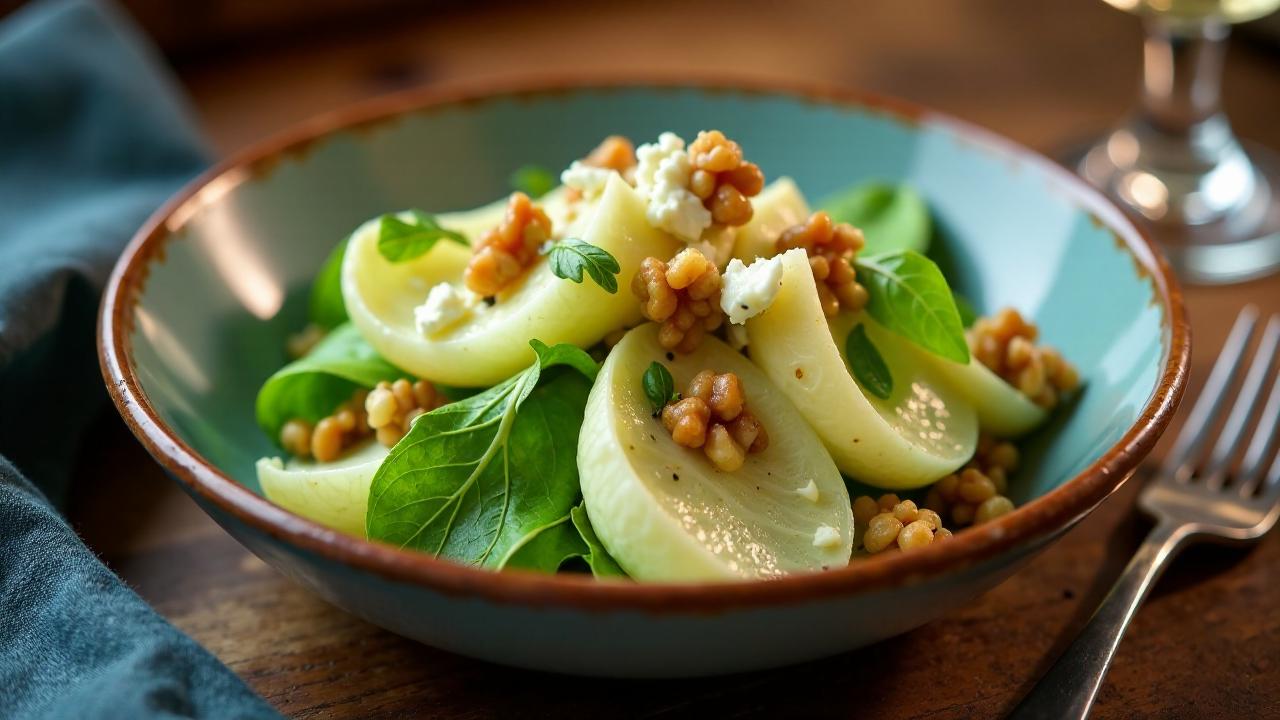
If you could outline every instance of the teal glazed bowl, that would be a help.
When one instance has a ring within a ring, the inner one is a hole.
[[[741,82],[688,85],[549,83],[445,92],[429,90],[388,97],[314,120],[218,165],[179,193],[134,238],[114,271],[102,305],[99,343],[105,382],[121,414],[152,454],[218,523],[261,558],[331,602],[382,627],[440,648],[509,665],[578,674],[639,677],[707,675],[773,667],[840,653],[915,628],[1001,582],[1079,520],[1129,476],[1166,428],[1186,383],[1190,340],[1180,292],[1167,266],[1148,240],[1111,205],[1064,169],[991,133],[905,103],[841,91],[770,87]],[[909,182],[927,198],[936,223],[935,254],[956,287],[984,312],[1012,304],[1035,318],[1045,338],[1076,363],[1087,385],[1082,395],[1027,443],[1025,470],[1011,483],[1015,512],[912,554],[881,554],[832,571],[764,582],[677,584],[598,582],[582,576],[485,571],[336,533],[263,499],[253,468],[257,457],[278,453],[254,422],[254,399],[261,382],[284,362],[284,338],[304,324],[306,287],[333,245],[368,217],[409,206],[440,211],[473,207],[506,193],[510,171],[529,163],[562,168],[608,133],[650,139],[669,129],[687,137],[714,126],[740,141],[769,177],[792,176],[811,199],[868,178]]]

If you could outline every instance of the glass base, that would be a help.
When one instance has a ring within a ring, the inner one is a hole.
[[[1246,197],[1228,212],[1204,217],[1202,221],[1180,209],[1195,206],[1185,200],[1190,196],[1156,198],[1169,212],[1153,214],[1150,189],[1178,192],[1180,182],[1152,183],[1153,175],[1131,164],[1117,164],[1116,141],[1114,132],[1100,142],[1080,148],[1066,156],[1064,162],[1119,205],[1160,244],[1174,269],[1185,282],[1200,284],[1226,284],[1264,276],[1280,269],[1280,158],[1266,148],[1245,142],[1240,160],[1249,177],[1243,178],[1236,172],[1234,179],[1248,189]]]

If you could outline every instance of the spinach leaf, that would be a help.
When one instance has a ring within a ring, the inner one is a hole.
[[[861,229],[866,239],[864,251],[869,254],[901,250],[912,250],[923,252],[928,248],[932,232],[929,210],[920,195],[907,185],[895,185],[871,182],[848,188],[824,199],[818,206],[829,214],[835,222],[847,222]]]
[[[411,220],[405,221],[395,214],[384,214],[379,219],[378,251],[388,261],[394,263],[409,261],[427,253],[439,240],[449,240],[465,246],[469,245],[467,239],[460,233],[441,227],[434,216],[418,210],[410,210]]]
[[[310,353],[280,369],[265,382],[257,395],[256,412],[259,425],[274,440],[278,439],[281,426],[289,419],[300,417],[314,423],[329,414],[359,387],[372,388],[381,380],[392,381],[409,375],[383,359],[367,344],[353,325],[343,324],[331,331]]]
[[[642,381],[643,389],[656,417],[668,403],[673,402],[679,398],[674,386],[674,380],[667,368],[659,362],[653,361],[643,374]]]
[[[530,368],[489,390],[422,415],[384,461],[373,478],[366,519],[367,535],[374,539],[489,568],[501,568],[556,521],[568,515],[580,495],[575,453],[588,392],[598,367],[581,349],[568,345],[548,346],[532,341],[537,358]]]
[[[598,578],[614,577],[619,578],[629,577],[610,555],[599,540],[591,524],[584,506],[580,504],[571,511],[571,520],[589,550],[583,557],[591,569],[594,576]]]
[[[537,199],[554,189],[557,183],[557,178],[552,172],[543,167],[535,165],[525,165],[514,171],[509,178],[509,184],[513,190],[523,192],[532,199]]]
[[[549,573],[554,573],[569,561],[587,556],[590,550],[571,520],[572,509],[569,513],[527,535],[522,545],[515,547],[508,555],[504,562],[498,569],[519,568]]]
[[[309,304],[309,318],[310,322],[323,328],[331,329],[348,321],[348,317],[341,289],[341,269],[348,240],[344,238],[331,252],[312,283]]]
[[[562,568],[570,561],[581,559],[596,578],[624,578],[628,577],[599,541],[582,504],[578,504],[565,516],[531,534],[525,543],[510,553],[503,567],[521,568],[553,573]]]
[[[594,282],[611,294],[616,294],[618,290],[617,275],[620,271],[620,264],[608,251],[576,238],[566,238],[543,247],[540,252],[549,255],[550,268],[557,277],[582,284],[584,269]]]
[[[969,362],[969,351],[959,313],[951,292],[941,272],[934,262],[914,251],[907,251],[857,258],[856,267],[859,280],[869,293],[867,312],[884,326],[930,352],[962,364]]]
[[[878,350],[867,335],[864,324],[858,323],[846,338],[846,357],[854,377],[862,388],[881,399],[888,399],[892,392],[893,382],[889,368]]]

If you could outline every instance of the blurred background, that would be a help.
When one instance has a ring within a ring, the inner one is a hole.
[[[1135,103],[1143,39],[1138,19],[1094,0],[955,0],[936,2],[794,0],[786,3],[752,0],[543,1],[333,0],[124,0],[124,4],[163,49],[191,94],[205,128],[220,152],[229,152],[292,123],[352,101],[408,87],[541,73],[607,75],[623,71],[665,74],[710,73],[839,84],[904,97],[976,122],[1043,151],[1054,151],[1109,128]],[[1276,17],[1238,27],[1228,56],[1225,105],[1240,135],[1280,148],[1280,43]],[[23,3],[0,0],[0,16]]]

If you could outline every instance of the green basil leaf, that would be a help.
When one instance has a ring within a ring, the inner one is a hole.
[[[331,331],[310,353],[280,369],[265,382],[257,395],[256,412],[258,423],[273,441],[278,441],[280,429],[288,419],[299,418],[314,422],[330,414],[343,402],[347,401],[357,388],[371,388],[381,381],[392,381],[409,375],[381,358],[367,343],[352,324],[343,324]]]
[[[584,351],[564,344],[551,347],[533,342],[538,358],[528,369],[487,391],[421,415],[379,468],[371,484],[366,523],[369,538],[484,567],[501,568],[572,509],[580,496],[575,451],[591,382],[581,370],[597,368]]]
[[[589,550],[583,557],[591,569],[594,576],[598,578],[624,578],[628,577],[626,573],[615,561],[601,543],[592,526],[584,506],[580,504],[572,510],[570,514],[573,523]]]
[[[621,271],[619,263],[608,251],[576,238],[567,238],[551,244],[541,251],[549,256],[551,271],[558,277],[578,283],[582,283],[584,270],[596,284],[612,294],[616,294],[618,290],[617,274]]]
[[[959,313],[951,292],[941,272],[934,262],[913,250],[858,258],[856,264],[858,278],[869,294],[867,312],[882,325],[934,354],[962,364],[969,362],[969,351]]]
[[[387,261],[395,263],[409,261],[427,253],[439,240],[448,240],[464,245],[469,244],[463,234],[441,227],[433,215],[417,210],[411,210],[412,221],[405,221],[395,214],[384,214],[379,219],[378,251]]]
[[[583,350],[575,346],[563,343],[552,346],[548,346],[539,340],[535,339],[530,341],[530,345],[534,350],[542,368],[562,365],[574,368],[590,380],[594,380],[600,369],[600,365]]]
[[[667,404],[677,398],[673,378],[667,368],[659,362],[654,361],[644,372],[642,378],[642,386],[656,417]]]
[[[908,186],[872,182],[852,187],[825,198],[819,205],[836,222],[847,222],[861,229],[866,239],[865,253],[870,254],[902,250],[914,250],[922,253],[928,248],[932,232],[932,226],[928,207],[918,193]]]
[[[509,178],[509,184],[513,190],[525,193],[532,199],[536,199],[550,192],[557,184],[557,179],[554,173],[543,167],[535,165],[525,165],[514,171]]]
[[[959,293],[953,293],[953,298],[963,327],[967,329],[971,327],[979,316],[978,312],[969,300]]]
[[[846,338],[846,357],[855,379],[864,390],[881,399],[888,399],[892,393],[893,385],[892,375],[886,363],[878,350],[867,335],[863,323],[858,323]]]
[[[331,329],[348,321],[348,317],[341,289],[341,269],[347,243],[345,238],[333,249],[313,281],[310,293],[309,306],[309,318],[310,322],[323,328]]]

